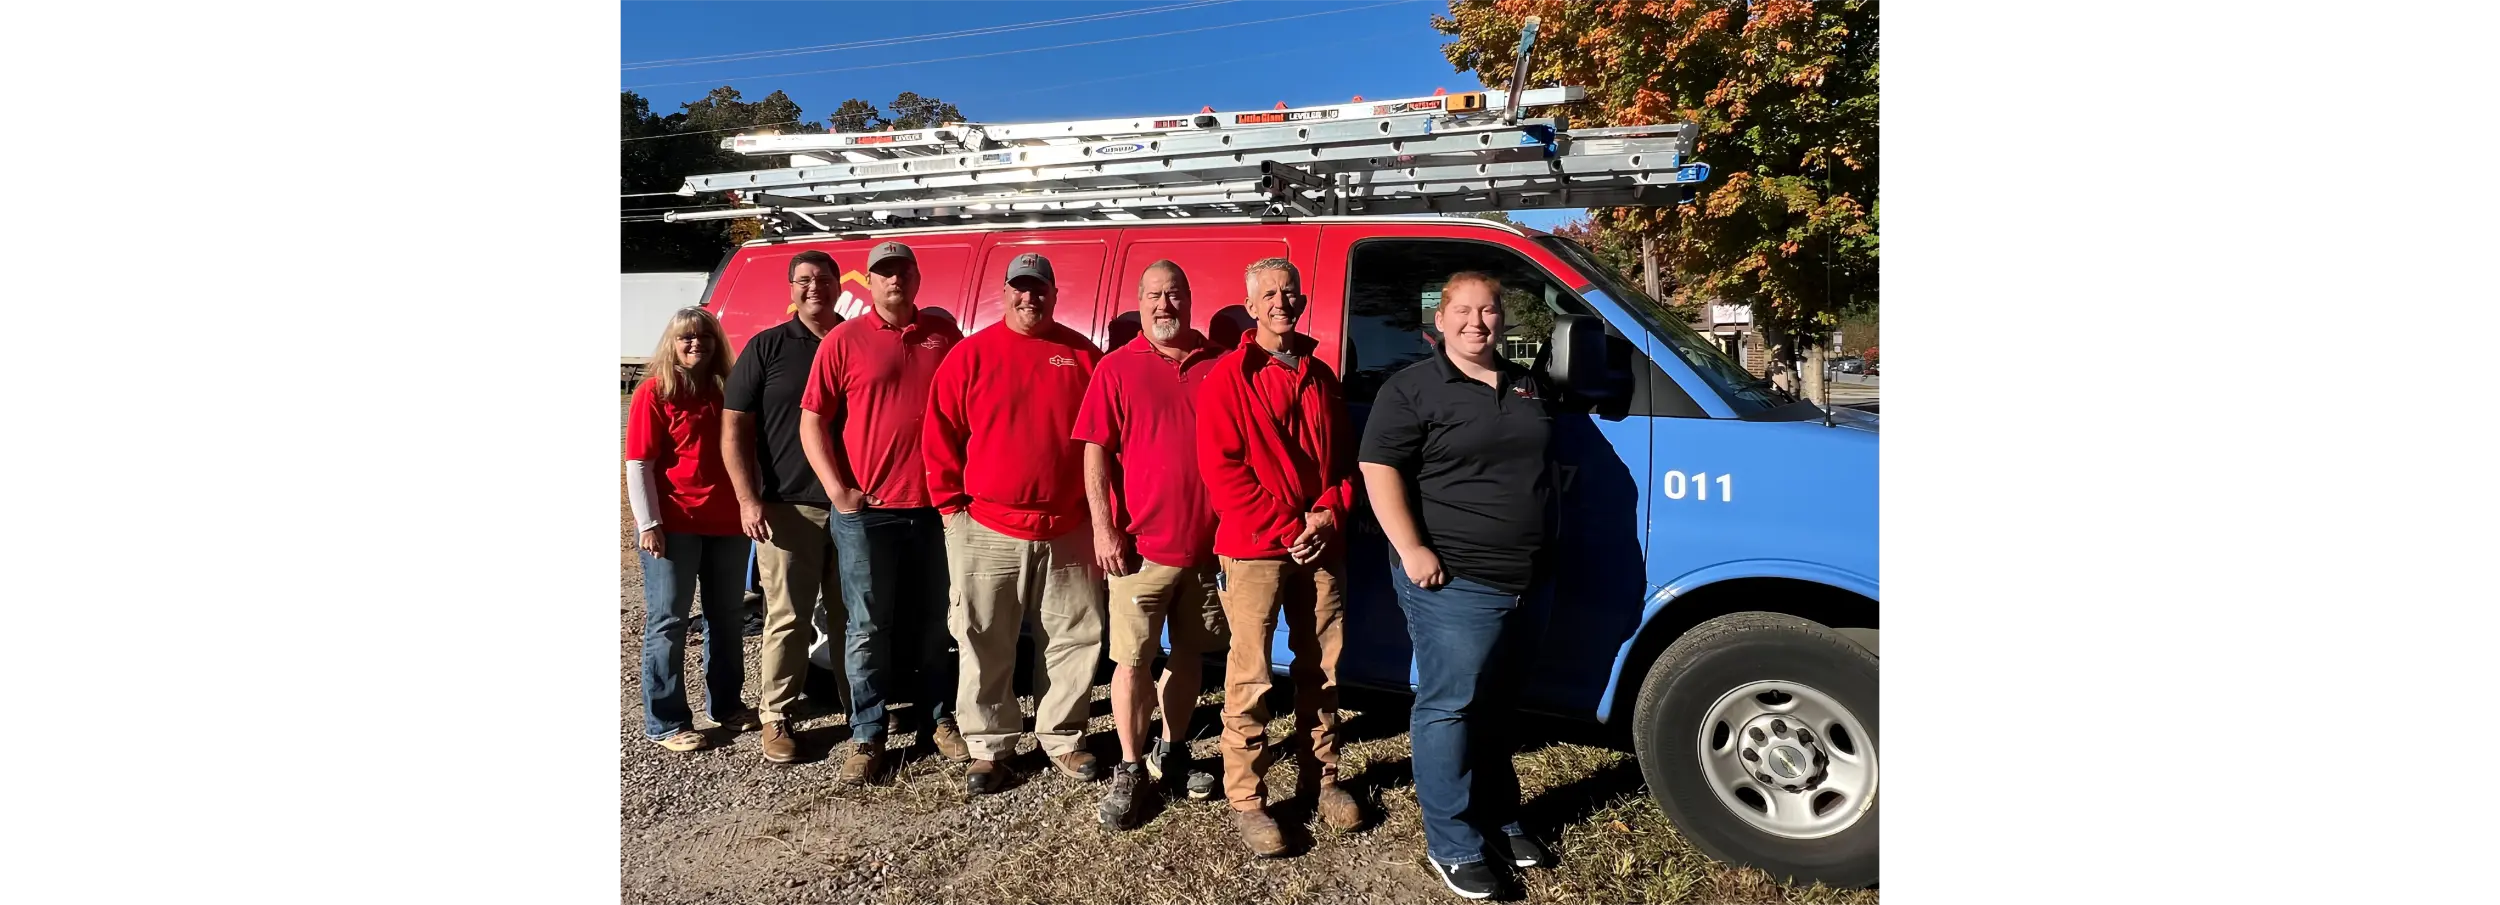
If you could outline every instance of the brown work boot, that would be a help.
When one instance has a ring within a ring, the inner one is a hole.
[[[967,790],[970,794],[979,795],[993,794],[1005,790],[1013,779],[1012,769],[1001,759],[980,758],[972,760],[966,774]]]
[[[1234,809],[1231,818],[1234,826],[1240,834],[1243,843],[1256,857],[1273,858],[1286,854],[1286,843],[1281,829],[1275,820],[1262,809]]]
[[[1335,783],[1325,783],[1320,786],[1315,797],[1315,807],[1323,821],[1332,828],[1341,831],[1359,830],[1363,823],[1362,809],[1354,797]]]
[[[1050,758],[1053,764],[1060,772],[1082,781],[1089,782],[1101,777],[1102,773],[1098,759],[1090,753],[1080,749],[1059,755],[1055,755]]]
[[[931,740],[940,755],[950,761],[959,763],[971,760],[968,747],[955,720],[946,719],[938,722],[931,734]]]
[[[886,752],[882,743],[855,743],[852,752],[844,762],[840,774],[843,781],[857,783],[878,781],[882,778]]]
[[[769,762],[777,764],[791,764],[798,758],[798,746],[787,719],[781,719],[763,723],[761,748],[764,758]]]

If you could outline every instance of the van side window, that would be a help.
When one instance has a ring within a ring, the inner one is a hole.
[[[1585,305],[1520,254],[1495,245],[1471,241],[1386,239],[1360,241],[1352,251],[1348,284],[1347,357],[1344,382],[1349,401],[1370,402],[1380,385],[1405,366],[1434,354],[1432,318],[1443,284],[1454,273],[1476,269],[1501,279],[1506,319],[1510,326],[1502,340],[1501,355],[1527,366],[1541,353],[1551,333],[1554,313],[1590,314]]]

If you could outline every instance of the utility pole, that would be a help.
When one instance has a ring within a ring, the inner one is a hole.
[[[1644,285],[1644,289],[1652,299],[1663,301],[1661,289],[1661,278],[1656,258],[1653,238],[1645,232],[1641,238],[1641,249]]]

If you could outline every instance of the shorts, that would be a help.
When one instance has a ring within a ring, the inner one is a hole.
[[[1228,640],[1222,609],[1216,599],[1213,565],[1187,568],[1157,564],[1140,558],[1140,569],[1126,576],[1109,576],[1109,659],[1116,664],[1139,669],[1150,664],[1161,648],[1161,627],[1168,622],[1174,658],[1225,650]]]

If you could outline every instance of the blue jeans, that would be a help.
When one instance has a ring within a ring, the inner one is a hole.
[[[1448,866],[1484,860],[1487,830],[1519,835],[1520,786],[1511,757],[1515,745],[1514,716],[1517,687],[1524,681],[1524,656],[1532,647],[1534,609],[1525,603],[1537,595],[1510,595],[1451,572],[1442,587],[1427,591],[1411,583],[1393,554],[1390,575],[1413,644],[1417,686],[1410,723],[1413,773],[1430,858]]]
[[[641,660],[641,685],[645,708],[645,732],[653,740],[694,729],[684,687],[684,663],[688,620],[700,585],[705,619],[702,660],[707,692],[707,710],[715,719],[742,709],[743,655],[741,639],[746,561],[751,543],[745,536],[714,536],[664,532],[664,559],[639,551],[646,608]]]
[[[922,705],[924,730],[952,716],[959,664],[948,627],[949,583],[942,525],[936,509],[864,509],[851,515],[832,509],[827,523],[837,551],[847,622],[844,664],[851,694],[850,734],[857,743],[881,743],[885,737],[888,705],[902,695]]]

